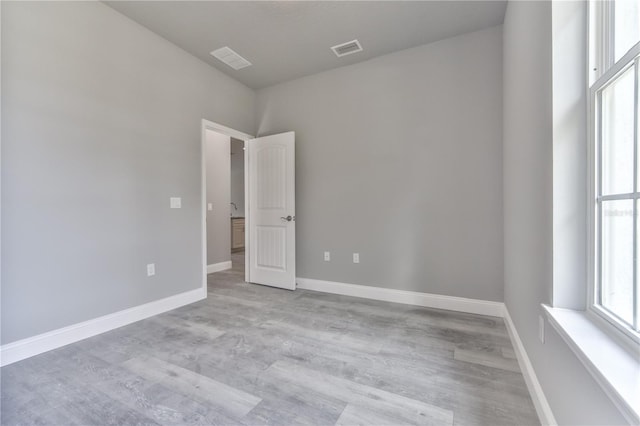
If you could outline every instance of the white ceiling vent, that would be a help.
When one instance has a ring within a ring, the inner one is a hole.
[[[223,47],[221,48],[210,52],[210,54],[235,70],[238,70],[252,65],[249,61],[244,58],[228,47]]]
[[[340,57],[359,52],[363,50],[363,49],[358,40],[357,39],[344,43],[331,47],[331,48],[338,57]]]

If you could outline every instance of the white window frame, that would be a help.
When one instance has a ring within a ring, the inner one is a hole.
[[[640,333],[630,328],[614,314],[599,304],[600,288],[600,255],[601,251],[599,210],[601,205],[597,198],[600,194],[601,182],[600,168],[601,164],[599,157],[600,142],[598,125],[601,121],[600,97],[603,90],[630,67],[640,67],[640,41],[615,63],[614,58],[614,33],[613,29],[614,9],[614,1],[591,1],[589,11],[589,107],[588,123],[589,127],[588,164],[588,245],[588,269],[587,274],[589,282],[587,308],[589,315],[607,329],[613,337],[637,350],[640,343]],[[621,198],[638,200],[637,173],[639,164],[634,166],[634,196]],[[640,309],[639,290],[634,287],[634,322],[638,315],[636,311]],[[638,123],[636,122],[634,133],[634,162],[637,162],[638,138]],[[636,71],[635,96],[636,109],[638,104],[638,75]],[[634,277],[640,274],[634,261]],[[618,198],[614,197],[600,197],[600,201]],[[634,260],[640,253],[636,253],[637,248],[634,244]],[[638,222],[634,220],[634,235],[638,236],[635,227]],[[634,202],[634,214],[638,214],[636,204]],[[634,115],[637,122],[638,111]],[[639,324],[634,324],[637,330]]]
[[[589,72],[589,86],[590,88],[601,75],[612,66],[614,62],[614,35],[605,29],[613,28],[614,24],[613,1],[592,1],[589,2],[588,38]]]

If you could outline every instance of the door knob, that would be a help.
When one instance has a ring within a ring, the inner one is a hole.
[[[295,219],[293,218],[295,217],[293,217],[290,215],[286,217],[281,217],[281,220],[289,222]]]

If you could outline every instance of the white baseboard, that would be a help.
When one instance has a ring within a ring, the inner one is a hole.
[[[504,317],[507,330],[514,347],[517,359],[528,389],[531,396],[540,421],[542,425],[548,425],[553,426],[557,425],[554,415],[542,389],[541,385],[538,380],[533,367],[508,311],[505,305],[504,312]]]
[[[207,298],[206,288],[198,288],[198,289],[182,293],[93,319],[55,330],[0,346],[0,366],[5,366],[36,355],[106,332],[141,320]]]
[[[207,274],[209,274],[222,271],[227,270],[232,268],[232,261],[224,261],[226,262],[221,262],[213,264],[207,265]]]
[[[500,302],[489,301],[417,292],[335,282],[304,278],[297,278],[297,287],[303,289],[383,301],[399,303],[469,313],[501,317],[504,313],[504,304]]]

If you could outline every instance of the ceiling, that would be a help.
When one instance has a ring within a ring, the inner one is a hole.
[[[503,23],[507,1],[445,1],[177,1],[106,1],[108,5],[228,75],[255,90],[334,68],[359,62],[381,55]],[[227,45],[254,65],[236,71],[211,56],[209,52]],[[358,38],[364,51],[338,58],[329,47]]]

